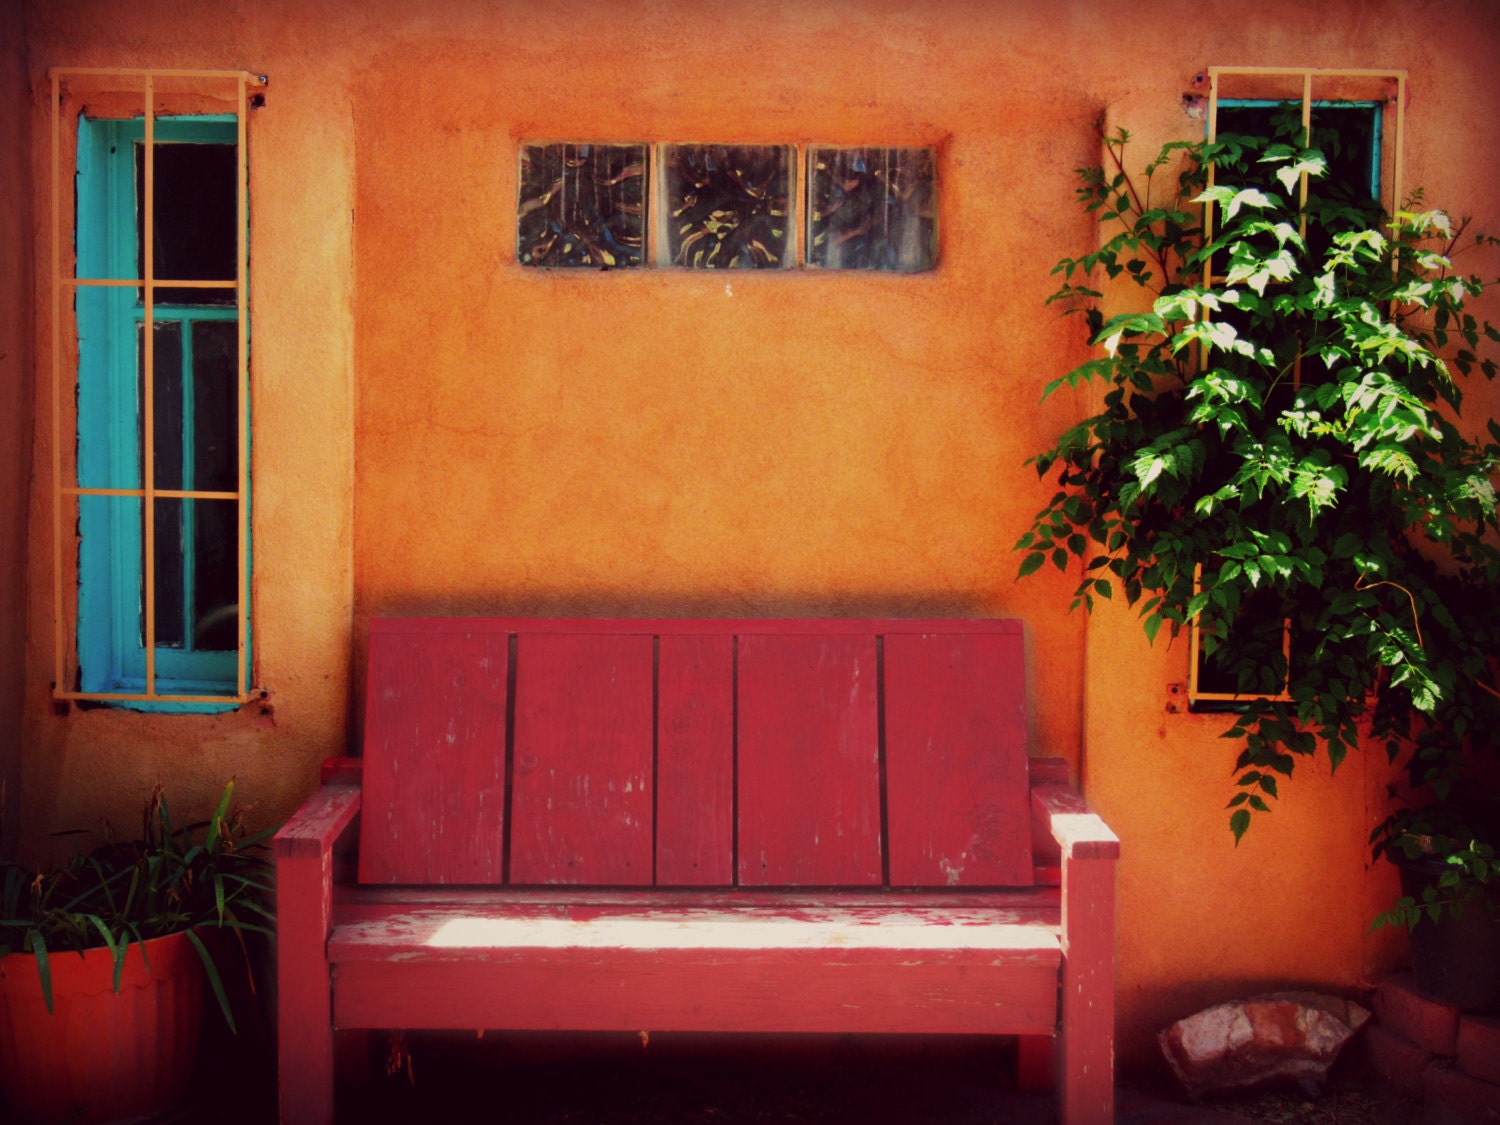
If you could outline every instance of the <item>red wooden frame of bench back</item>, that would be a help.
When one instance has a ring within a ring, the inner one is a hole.
[[[387,618],[371,622],[359,879],[375,884],[812,887],[1025,886],[1034,882],[1021,624],[1008,620],[604,620]]]

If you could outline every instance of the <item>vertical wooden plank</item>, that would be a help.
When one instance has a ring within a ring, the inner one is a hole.
[[[1061,1019],[1059,1071],[1060,1120],[1065,1125],[1107,1125],[1114,1121],[1115,935],[1115,863],[1112,859],[1071,857],[1065,847],[1063,863],[1062,908],[1063,965],[1061,987]]]
[[[1026,747],[1024,655],[1020,633],[889,635],[884,639],[884,696],[891,885],[912,886],[1030,885],[1033,881],[1030,796]]]
[[[332,1125],[334,1118],[334,1036],[332,1024],[332,982],[326,952],[331,920],[331,853],[326,850],[317,855],[292,857],[279,853],[276,866],[278,907],[277,974],[278,1068],[280,1119],[283,1125]]]
[[[882,881],[876,641],[873,635],[749,635],[738,638],[738,722],[739,882],[744,885],[771,886],[816,885],[879,885]]]
[[[653,692],[653,639],[643,634],[522,634],[518,635],[517,650],[510,878],[512,883],[648,885],[652,877]]]
[[[371,631],[365,741],[364,797],[360,855],[360,880],[369,883],[481,884],[502,882],[505,799],[505,737],[509,639],[503,631],[457,628],[440,632]]]
[[[1050,1093],[1056,1089],[1056,1053],[1054,1036],[1021,1035],[1017,1041],[1016,1090],[1022,1093]]]
[[[733,883],[733,638],[728,635],[665,635],[658,640],[658,686],[656,814],[656,881],[658,885],[729,885]]]

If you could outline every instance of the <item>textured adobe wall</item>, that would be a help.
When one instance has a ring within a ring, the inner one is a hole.
[[[1399,894],[1393,867],[1371,863],[1365,839],[1387,810],[1386,786],[1398,777],[1377,745],[1350,756],[1333,776],[1325,759],[1300,762],[1270,816],[1258,816],[1238,848],[1226,826],[1235,744],[1219,740],[1228,725],[1221,716],[1168,712],[1167,685],[1187,681],[1187,639],[1147,646],[1134,614],[1110,605],[1090,620],[1085,686],[1084,779],[1087,793],[1125,841],[1119,878],[1121,1059],[1128,1066],[1156,1060],[1153,1031],[1210,1001],[1293,982],[1356,989],[1405,956],[1405,938],[1394,932],[1368,933],[1367,922]],[[1258,45],[1210,46],[1204,61],[1230,65],[1307,65],[1334,68],[1403,67],[1409,70],[1404,185],[1426,190],[1426,205],[1480,218],[1480,229],[1500,230],[1500,186],[1488,172],[1500,155],[1491,121],[1500,97],[1483,76],[1500,43],[1500,9],[1483,6],[1437,14],[1405,33],[1335,5],[1312,14],[1284,12]],[[1202,128],[1156,92],[1136,88],[1109,102],[1108,120],[1132,130],[1137,167],[1169,140],[1189,137]],[[1476,377],[1467,388],[1463,417],[1475,431],[1500,413],[1500,389]],[[1500,256],[1493,249],[1462,259],[1462,269],[1490,278],[1500,275]],[[1145,73],[1172,65],[1169,44],[1139,59]],[[1491,320],[1500,310],[1494,290],[1483,303]]]
[[[20,834],[21,724],[24,673],[26,541],[26,519],[30,491],[26,484],[30,467],[32,367],[30,250],[31,198],[27,190],[26,161],[17,157],[29,151],[23,11],[9,4],[0,10],[0,150],[13,156],[0,164],[0,294],[7,295],[0,302],[0,858],[12,855]]]
[[[1009,548],[1046,495],[1022,461],[1089,404],[1062,396],[1039,408],[1039,388],[1085,355],[1071,325],[1042,308],[1052,263],[1098,237],[1073,207],[1073,167],[1098,159],[1091,125],[1102,112],[1142,134],[1138,155],[1195,130],[1178,100],[1208,63],[1404,67],[1412,71],[1407,178],[1456,211],[1500,218],[1492,61],[1500,44],[1499,10],[1481,0],[1424,8],[1393,1],[1305,6],[1285,0],[1225,4],[1027,3],[573,3],[552,11],[516,2],[385,0],[346,6],[279,0],[248,6],[36,0],[26,6],[32,83],[52,64],[246,67],[272,76],[251,126],[258,680],[272,690],[271,714],[169,719],[102,710],[50,715],[50,515],[45,490],[33,493],[24,772],[28,840],[103,816],[129,824],[146,787],[161,776],[203,803],[231,771],[268,818],[284,814],[311,785],[317,761],[349,739],[363,622],[377,613],[708,614],[1015,614],[1027,623],[1033,749],[1067,756],[1125,844],[1120,883],[1121,1049],[1129,1065],[1149,1060],[1156,1026],[1244,987],[1296,982],[1351,989],[1398,949],[1364,934],[1387,878],[1366,868],[1363,840],[1382,792],[1383,758],[1351,760],[1335,779],[1311,764],[1286,788],[1279,808],[1235,850],[1223,814],[1231,759],[1216,719],[1166,713],[1166,685],[1186,679],[1185,645],[1147,647],[1132,614],[1114,606],[1090,622],[1064,613],[1071,577],[1016,583]],[[527,272],[513,262],[517,141],[559,139],[932,143],[940,148],[942,266],[928,276]],[[47,221],[41,109],[32,115],[36,221]],[[47,488],[47,399],[38,387],[36,488]],[[46,304],[38,299],[38,363],[46,363]],[[1490,390],[1471,400],[1472,416],[1497,413]]]
[[[1038,204],[1090,151],[1087,99],[983,78],[991,60],[1045,30],[1026,10],[951,31],[912,10],[835,16],[829,4],[764,10],[719,6],[712,36],[657,9],[596,5],[586,34],[520,12],[481,31],[461,23],[428,38],[400,38],[370,60],[356,81],[359,387],[356,453],[356,622],[387,612],[700,615],[1015,614],[1027,603],[1036,691],[1032,713],[1038,744],[1066,751],[1078,741],[1080,619],[1067,620],[1057,599],[1011,585],[1010,532],[1042,496],[1016,467],[1065,416],[1066,401],[1038,409],[1034,357],[1077,352],[1056,318],[1036,314],[1048,286],[1034,247],[1087,236],[1081,218]],[[517,141],[549,138],[938,144],[944,265],[915,276],[780,272],[530,270],[514,262]],[[761,40],[753,66],[735,63],[745,44]]]
[[[166,782],[179,814],[205,814],[227,778],[237,776],[240,797],[262,822],[283,819],[314,784],[320,759],[345,747],[349,684],[352,419],[352,134],[346,82],[306,14],[283,18],[273,3],[257,17],[233,17],[218,5],[71,3],[28,6],[35,204],[41,237],[36,248],[38,381],[31,542],[30,628],[24,730],[25,849],[34,853],[58,846],[45,833],[107,821],[130,832],[155,781]],[[48,66],[245,69],[272,76],[265,103],[250,122],[252,245],[251,285],[256,677],[270,693],[264,703],[221,716],[164,716],[75,707],[65,716],[54,715],[49,693],[53,671],[50,368]]]

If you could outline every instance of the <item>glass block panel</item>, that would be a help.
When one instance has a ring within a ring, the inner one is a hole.
[[[640,267],[644,261],[647,146],[634,144],[551,143],[521,145],[517,226],[517,260],[527,266],[607,268]]]
[[[855,148],[812,147],[809,152],[808,265],[836,269],[865,269],[913,272],[932,268],[936,261],[935,151],[930,148],[859,147]]]
[[[767,145],[665,145],[662,151],[666,206],[664,259],[674,265],[695,268],[775,268],[790,265],[792,242],[790,235],[794,159],[792,147]]]

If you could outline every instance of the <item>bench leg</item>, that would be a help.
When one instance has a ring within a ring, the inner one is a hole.
[[[1114,864],[1100,861],[1076,861],[1065,867],[1064,886],[1065,931],[1068,941],[1062,975],[1061,1028],[1058,1045],[1061,1125],[1112,1125],[1114,1118],[1114,1045],[1115,1005],[1114,942]]]
[[[278,1067],[280,1120],[283,1125],[332,1125],[334,1108],[334,1035],[332,1027],[331,980],[326,956],[331,910],[330,855],[278,862]]]
[[[335,1035],[335,1070],[337,1087],[345,1089],[362,1089],[369,1085],[372,1074],[372,1064],[371,1057],[375,1036],[369,1029],[338,1030]]]
[[[1023,1093],[1044,1093],[1056,1090],[1056,1054],[1053,1037],[1048,1036],[1026,1035],[1018,1037],[1017,1048],[1016,1089]]]

